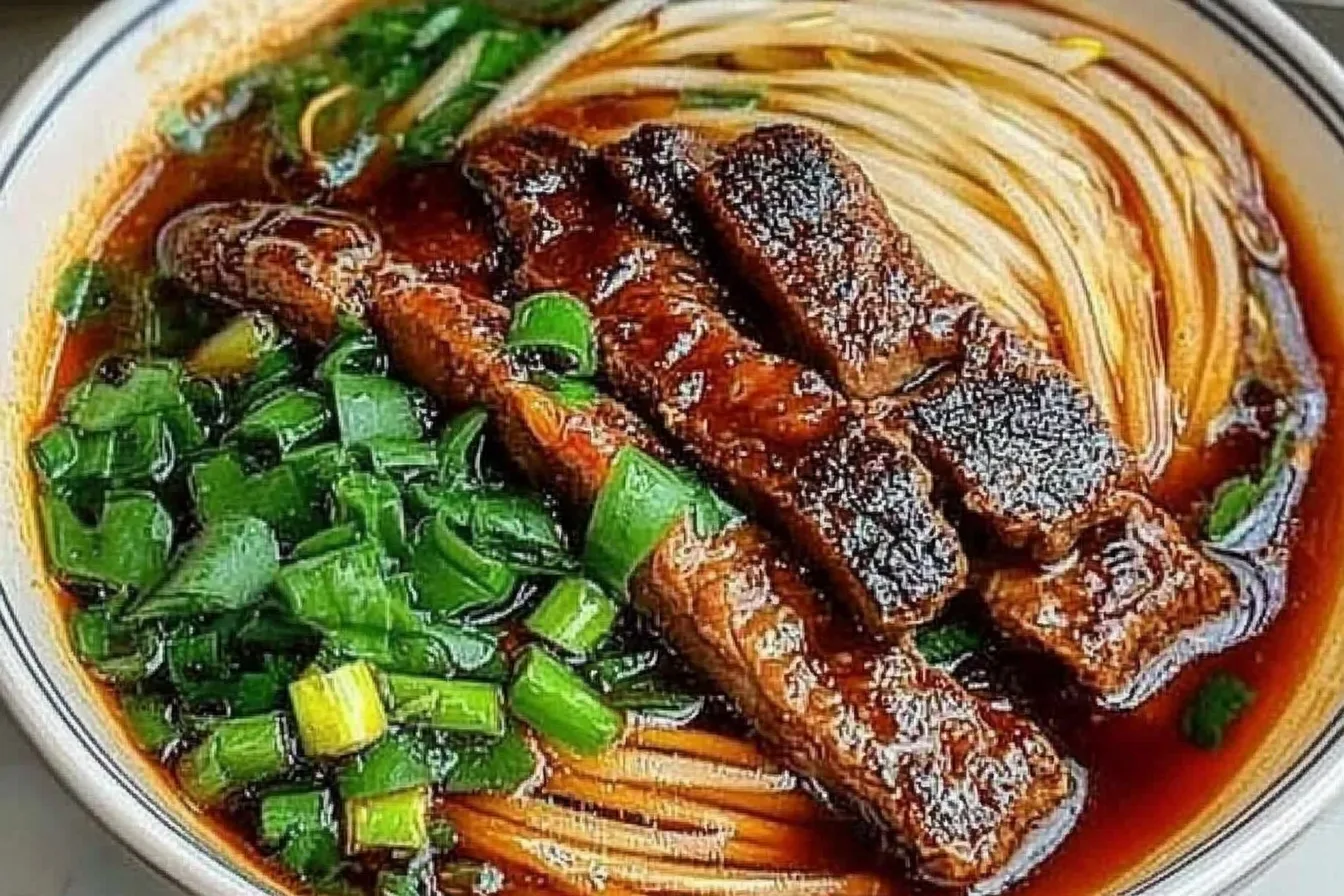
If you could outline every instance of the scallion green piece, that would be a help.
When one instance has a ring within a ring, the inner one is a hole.
[[[447,763],[437,781],[444,790],[451,793],[514,793],[536,777],[540,763],[536,753],[516,724],[508,727],[503,737],[487,744],[469,744],[458,748],[451,763]]]
[[[70,635],[72,646],[78,658],[93,669],[99,677],[115,684],[125,685],[144,680],[156,670],[161,657],[161,646],[156,636],[146,632],[138,632],[113,618],[108,604],[77,611],[70,620]]]
[[[347,800],[377,796],[428,785],[432,782],[433,775],[419,744],[408,736],[392,734],[375,744],[366,751],[351,759],[339,772],[338,785],[342,798]]]
[[[509,691],[509,703],[514,714],[527,723],[543,737],[560,747],[584,755],[600,754],[617,741],[622,734],[624,723],[622,714],[608,707],[599,695],[574,671],[543,649],[534,645],[524,650]]]
[[[293,751],[289,733],[283,716],[278,713],[245,718],[222,720],[215,725],[203,742],[183,756],[177,767],[177,777],[186,794],[201,807],[214,807],[236,790],[277,777],[293,765]]]
[[[567,546],[562,527],[538,496],[513,493],[477,493],[470,498],[466,526],[470,534],[469,541],[480,553],[507,564],[516,570],[537,575],[558,575],[575,572],[578,565]]]
[[[607,479],[597,497],[588,527],[583,564],[592,577],[617,593],[624,594],[631,576],[670,531],[685,515],[693,497],[683,481],[676,473],[638,449],[627,445],[617,453]]]
[[[423,429],[410,389],[397,381],[380,376],[345,374],[334,374],[329,378],[342,444],[353,445],[376,439],[420,439],[423,435]]]
[[[339,523],[348,522],[354,524],[370,537],[378,540],[390,555],[404,559],[410,556],[410,546],[407,539],[405,514],[400,491],[393,482],[365,473],[350,473],[337,480],[332,489],[335,507],[335,521]]]
[[[469,610],[498,605],[511,596],[518,582],[517,573],[507,564],[483,555],[455,532],[441,513],[422,524],[413,559],[413,568],[416,588],[423,608],[441,616],[457,615]]]
[[[400,484],[427,476],[439,467],[439,458],[436,446],[429,442],[420,440],[376,438],[362,443],[358,447],[367,455],[369,465],[375,474],[395,479]]]
[[[101,262],[85,258],[76,261],[63,270],[57,286],[54,302],[56,312],[67,324],[78,325],[106,310],[115,298],[115,291],[109,271]]]
[[[356,662],[323,674],[313,674],[297,680],[290,685],[289,691],[294,712],[299,728],[299,738],[306,755],[314,757],[340,757],[356,752],[380,739],[387,731],[387,720],[374,672],[366,662]]]
[[[1255,692],[1241,679],[1229,672],[1217,672],[1208,678],[1185,708],[1181,720],[1181,730],[1188,741],[1201,749],[1214,750],[1222,745],[1230,728],[1245,712],[1255,700]]]
[[[286,565],[275,576],[275,586],[294,616],[326,632],[362,629],[384,636],[393,632],[419,632],[423,624],[405,600],[390,589],[383,573],[384,556],[376,544],[365,542]]]
[[[680,107],[687,109],[744,110],[756,109],[766,94],[763,88],[733,90],[711,89],[687,89],[682,91],[680,97]]]
[[[398,724],[421,725],[439,730],[498,737],[504,735],[505,725],[502,688],[492,683],[461,680],[440,680],[412,676],[391,674],[383,677],[388,709],[392,721]]]
[[[175,444],[180,451],[194,450],[205,443],[206,433],[195,416],[182,388],[182,369],[178,362],[168,361],[138,362],[124,382],[114,385],[92,378],[85,381],[70,392],[63,404],[63,412],[66,422],[85,432],[109,432],[124,428],[140,417],[159,416],[171,431]]]
[[[981,633],[963,624],[946,622],[927,625],[919,629],[916,635],[916,647],[929,663],[938,665],[951,663],[979,649],[984,643],[984,638]]]
[[[171,708],[167,701],[157,696],[149,695],[124,694],[121,698],[121,709],[129,730],[137,745],[146,752],[160,756],[180,738],[180,733],[173,720]]]
[[[260,405],[248,411],[230,434],[229,438],[245,444],[261,444],[272,448],[282,456],[294,449],[318,438],[328,428],[329,414],[325,400],[315,393],[297,389],[278,392]]]
[[[346,851],[348,855],[357,855],[374,849],[421,850],[428,845],[428,820],[431,790],[426,786],[373,797],[352,799],[345,802]]]
[[[218,613],[242,609],[255,603],[270,584],[279,568],[279,547],[269,525],[253,517],[226,517],[209,524],[188,546],[163,584],[127,608],[124,618],[137,621]]]
[[[341,865],[342,858],[336,830],[315,830],[296,835],[288,840],[278,854],[279,861],[302,880],[328,884]]]
[[[291,552],[291,559],[295,561],[308,559],[356,545],[360,541],[361,529],[354,524],[347,523],[329,528],[315,534],[296,544]]]
[[[561,357],[566,365],[566,372],[582,377],[591,377],[597,370],[597,346],[593,318],[587,306],[578,298],[563,292],[548,292],[532,296],[519,303],[514,310],[506,341],[509,348],[517,351],[540,352]]]
[[[483,433],[488,420],[488,412],[483,408],[478,407],[466,411],[453,418],[444,429],[439,441],[438,451],[440,462],[440,475],[444,482],[450,484],[477,479],[480,469],[480,455]]]
[[[609,634],[619,611],[618,605],[605,594],[599,586],[583,578],[567,578],[559,581],[526,620],[525,625],[531,632],[570,653],[582,656],[595,650]]]
[[[388,365],[387,358],[374,334],[357,325],[342,333],[333,341],[315,368],[314,378],[320,382],[329,382],[336,376],[343,374],[379,375],[386,372]]]
[[[173,536],[172,518],[151,493],[120,492],[108,494],[98,525],[91,528],[84,525],[66,501],[50,493],[43,493],[40,503],[41,521],[49,560],[56,574],[67,581],[99,585],[115,589],[126,588],[143,592],[158,582],[166,572]]]
[[[259,838],[264,845],[278,848],[294,837],[316,831],[334,830],[335,820],[331,795],[325,790],[269,793],[260,802]]]

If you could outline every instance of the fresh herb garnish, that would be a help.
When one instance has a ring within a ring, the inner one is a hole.
[[[983,634],[961,623],[934,623],[920,629],[916,635],[916,647],[928,662],[935,665],[945,665],[956,661],[981,648],[984,643]]]
[[[1218,672],[1209,677],[1185,708],[1181,720],[1181,731],[1189,742],[1202,749],[1213,750],[1221,746],[1231,726],[1251,705],[1255,698],[1255,692],[1241,679],[1229,672]]]

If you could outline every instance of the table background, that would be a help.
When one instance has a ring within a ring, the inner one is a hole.
[[[149,871],[93,820],[57,783],[4,710],[0,708],[0,896],[184,896],[181,892]],[[1245,890],[1242,896],[1326,896],[1344,891],[1344,805],[1340,803]],[[0,0],[0,103],[4,102],[32,67],[93,3],[79,0]],[[1309,4],[1288,3],[1289,8],[1335,51],[1344,54],[1344,8],[1344,0],[1320,0]]]

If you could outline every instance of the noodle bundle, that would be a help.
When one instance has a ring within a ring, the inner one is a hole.
[[[1256,319],[1244,259],[1282,266],[1282,240],[1264,206],[1256,167],[1217,110],[1183,77],[1133,45],[1055,14],[1007,4],[882,0],[723,3],[695,0],[670,6],[626,28],[596,53],[579,60],[551,82],[529,114],[545,119],[547,110],[625,101],[633,112],[620,128],[596,114],[586,124],[592,139],[607,139],[640,119],[661,118],[714,129],[727,136],[766,122],[789,121],[822,129],[865,166],[895,217],[953,285],[979,297],[1000,321],[1056,353],[1084,380],[1152,477],[1159,477],[1177,452],[1191,453],[1210,442],[1242,370],[1241,336]]]

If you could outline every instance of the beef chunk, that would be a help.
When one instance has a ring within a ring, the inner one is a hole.
[[[880,197],[858,166],[820,133],[789,125],[760,128],[728,145],[698,180],[697,195],[703,212],[720,237],[721,248],[779,318],[784,337],[794,340],[803,357],[857,399],[887,394],[905,383],[929,362],[956,353],[955,323],[972,303],[938,278],[906,235],[891,220]]]
[[[1090,395],[1067,369],[982,315],[973,313],[962,323],[962,361],[902,400],[912,439],[935,470],[955,482],[968,509],[984,518],[1006,543],[1016,546],[1032,545],[1044,559],[1061,556],[1082,530],[1114,514],[1116,489],[1142,485],[1132,454],[1112,433]]]
[[[615,180],[627,199],[644,218],[655,225],[663,235],[696,254],[703,256],[708,237],[695,204],[694,194],[697,179],[716,157],[717,150],[710,140],[690,128],[657,124],[642,125],[624,139],[602,147],[600,154],[609,175]]]
[[[1226,573],[1185,539],[1173,519],[1140,495],[1122,494],[1123,512],[1112,520],[1084,534],[1070,557],[1044,570],[1010,570],[996,574],[985,597],[992,616],[1005,632],[1061,660],[1081,682],[1106,700],[1123,706],[1137,701],[1163,681],[1144,682],[1150,675],[1167,675],[1201,652],[1198,629],[1233,611],[1237,597]],[[1151,670],[1156,663],[1166,664],[1166,670]]]

